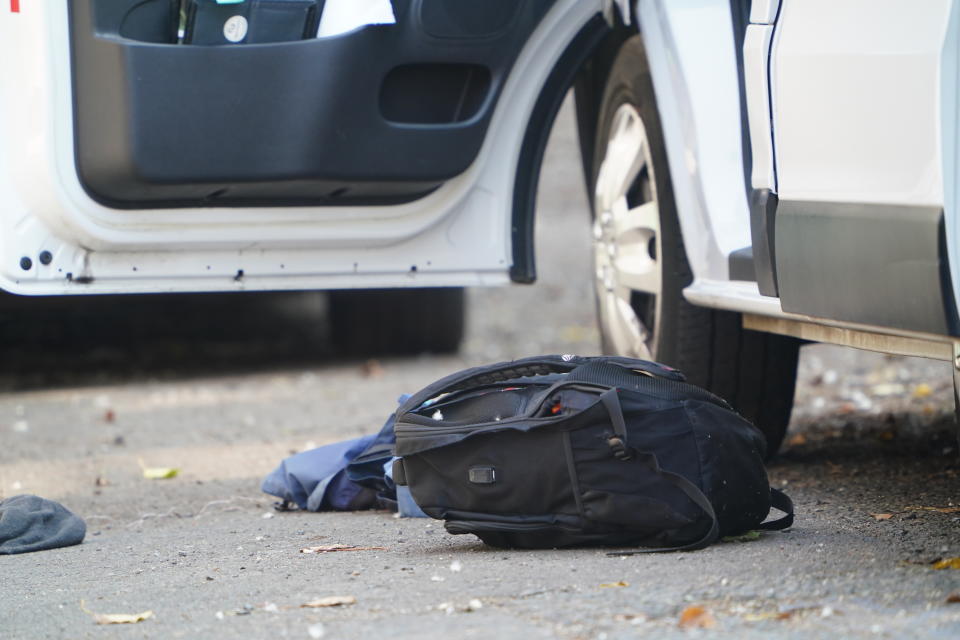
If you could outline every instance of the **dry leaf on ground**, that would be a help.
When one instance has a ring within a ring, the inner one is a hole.
[[[769,611],[771,612],[750,613],[743,616],[744,621],[755,622],[769,620],[785,620],[790,619],[793,615],[794,611]]]
[[[649,621],[649,617],[645,613],[631,614],[616,614],[613,619],[618,622],[628,622],[635,625]]]
[[[870,391],[872,395],[879,396],[888,396],[901,395],[906,392],[906,388],[903,384],[895,383],[882,383],[873,386]]]
[[[956,592],[950,594],[946,599],[946,603],[960,603],[960,592]]]
[[[353,596],[331,596],[313,600],[300,605],[301,608],[322,608],[354,605],[358,600]]]
[[[932,395],[933,391],[932,387],[928,384],[924,383],[919,383],[914,389],[912,394],[914,398],[924,398],[928,397]]]
[[[952,557],[943,559],[933,564],[933,568],[937,570],[951,569],[956,570],[960,570],[960,557]]]
[[[852,403],[847,402],[843,404],[836,410],[838,414],[845,415],[853,414],[856,410],[856,406]]]
[[[679,627],[684,629],[701,628],[710,629],[716,627],[717,622],[714,616],[706,609],[700,606],[695,605],[687,607],[681,612],[678,623]]]
[[[800,433],[791,437],[788,441],[788,446],[801,446],[807,444],[807,439],[805,435]]]
[[[623,580],[611,583],[604,583],[600,584],[600,588],[612,588],[625,587],[629,586],[629,583]]]
[[[168,479],[176,477],[179,473],[180,470],[176,468],[164,467],[147,467],[142,460],[138,460],[139,465],[141,468],[144,479]]]
[[[94,614],[94,619],[97,625],[125,624],[135,624],[146,620],[154,616],[153,611],[146,611],[136,614]]]
[[[168,479],[175,478],[179,473],[179,469],[175,468],[143,468],[143,477],[146,479]]]
[[[80,606],[82,611],[91,616],[96,624],[101,625],[126,624],[133,624],[141,622],[153,617],[154,615],[153,611],[146,611],[135,614],[98,614],[91,611],[86,608],[84,601],[81,601]]]
[[[311,554],[318,554],[336,552],[361,551],[386,551],[390,549],[383,547],[365,547],[338,544],[324,545],[301,548],[300,553]]]
[[[872,513],[870,514],[876,521],[884,521],[888,520],[892,518],[893,514],[887,513]]]
[[[960,513],[960,507],[941,507],[919,506],[910,506],[905,509],[911,511],[927,511],[947,514]]]

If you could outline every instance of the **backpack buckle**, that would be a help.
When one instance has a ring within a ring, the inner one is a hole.
[[[613,451],[615,457],[620,460],[629,460],[632,456],[629,450],[628,450],[624,441],[621,437],[615,435],[608,438],[607,443]]]

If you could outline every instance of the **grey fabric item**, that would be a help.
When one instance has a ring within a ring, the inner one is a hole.
[[[0,502],[0,556],[46,550],[79,544],[83,541],[86,531],[86,525],[83,520],[58,503],[32,495],[18,495]]]

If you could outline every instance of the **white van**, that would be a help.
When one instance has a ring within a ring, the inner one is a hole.
[[[597,302],[606,350],[665,361],[731,401],[764,430],[774,451],[783,435],[792,402],[799,338],[958,361],[958,76],[960,11],[955,0],[914,3],[813,0],[123,0],[4,0],[0,9],[0,289],[25,295],[320,289],[344,290],[335,301],[347,326],[374,315],[392,340],[453,349],[462,327],[462,287],[532,282],[536,277],[533,238],[536,186],[546,139],[564,95],[574,86],[585,177],[593,198]]]

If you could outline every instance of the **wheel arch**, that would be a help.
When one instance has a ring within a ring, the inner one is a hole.
[[[632,28],[620,31],[621,40],[607,39],[608,48],[598,50],[584,66],[576,81],[577,119],[584,175],[590,180],[596,136],[597,112],[612,62],[626,38],[638,32],[644,37],[657,101],[662,120],[669,167],[681,229],[689,245],[691,267],[696,278],[725,281],[729,279],[729,253],[751,245],[749,207],[747,184],[750,150],[743,103],[738,21],[744,14],[744,0],[698,0],[695,12],[687,0],[639,0],[631,17]]]

